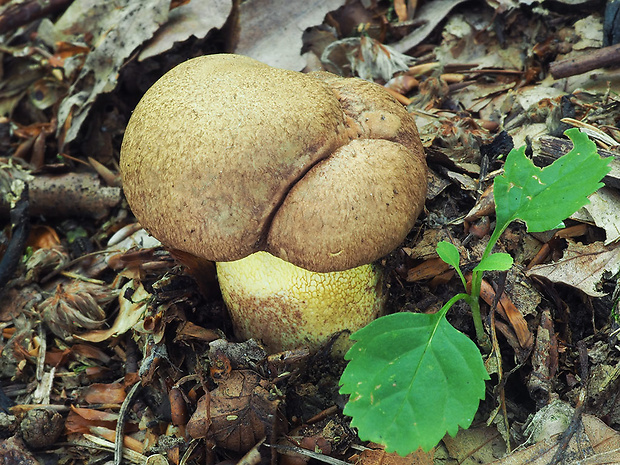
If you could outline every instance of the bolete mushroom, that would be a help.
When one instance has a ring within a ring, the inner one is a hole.
[[[122,146],[120,164],[126,198],[140,223],[165,245],[217,263],[218,279],[238,337],[260,339],[272,351],[305,346],[315,349],[337,331],[359,329],[383,312],[385,297],[381,267],[373,263],[396,248],[410,231],[423,207],[426,193],[426,166],[424,152],[412,116],[380,86],[359,79],[343,78],[324,72],[305,74],[271,67],[250,58],[226,53],[190,59],[169,71],[148,90],[135,109],[127,127]]]

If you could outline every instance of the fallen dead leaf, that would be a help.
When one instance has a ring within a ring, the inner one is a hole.
[[[454,7],[463,2],[463,0],[434,0],[436,1],[426,2],[420,9],[416,11],[415,19],[423,23],[423,26],[415,30],[395,44],[392,45],[394,49],[402,53],[406,52],[422,42],[448,14]]]
[[[181,42],[193,36],[199,39],[203,38],[213,29],[219,29],[224,25],[232,9],[232,0],[193,0],[170,11],[168,20],[156,33],[140,53],[138,59],[141,61],[153,56],[161,54],[172,48],[175,42]]]
[[[68,415],[65,424],[66,434],[79,433],[89,433],[91,426],[102,426],[111,428],[115,428],[118,417],[118,413],[113,413],[87,408],[71,406],[71,410]]]
[[[115,442],[115,430],[111,429],[101,426],[92,426],[89,428],[92,433],[98,436],[111,442]],[[124,448],[127,448],[136,452],[141,453],[143,452],[144,448],[141,442],[135,439],[130,436],[124,436],[123,441]]]
[[[235,53],[251,57],[275,67],[298,71],[304,68],[306,64],[305,59],[301,56],[302,36],[305,30],[309,27],[321,24],[326,14],[339,8],[344,4],[344,0],[310,0],[302,2],[291,2],[287,0],[249,0],[240,5],[240,30],[239,39]]]
[[[499,305],[497,308],[502,316],[506,318],[511,324],[519,341],[521,347],[528,350],[532,347],[534,340],[532,333],[530,332],[526,321],[521,312],[515,305],[506,293],[502,292],[499,301]],[[494,289],[484,278],[482,281],[480,297],[489,305],[493,305],[496,297]],[[468,274],[468,283],[470,278]]]
[[[214,439],[216,444],[227,449],[237,451],[247,451],[265,436],[269,437],[283,427],[279,412],[279,400],[269,393],[269,383],[254,372],[247,370],[232,371],[227,379],[220,381],[218,387],[200,400],[197,409],[186,427],[192,437],[201,437],[205,435]]]
[[[582,415],[583,428],[574,435],[569,444],[564,457],[564,463],[569,463],[583,465],[600,465],[616,463],[620,463],[620,434],[592,415]],[[556,452],[560,435],[557,435],[533,445],[524,450],[520,450],[502,459],[492,462],[492,465],[521,465],[525,463],[532,465],[548,465]]]
[[[146,291],[141,283],[136,286],[136,282],[132,280],[127,283],[122,289],[119,295],[119,302],[120,306],[118,315],[112,327],[106,330],[94,330],[74,337],[78,339],[91,342],[101,342],[110,338],[123,334],[129,330],[141,320],[146,309],[146,305],[147,301],[151,295]],[[133,290],[130,298],[125,297],[130,290]]]
[[[617,241],[620,237],[620,194],[617,190],[607,187],[603,187],[589,197],[590,203],[583,208],[598,227],[603,228],[606,234],[605,246]]]
[[[124,386],[119,383],[105,384],[97,383],[93,383],[86,388],[81,394],[82,399],[89,404],[121,404],[125,400],[126,394]]]
[[[527,272],[527,276],[542,276],[556,283],[567,284],[576,288],[593,297],[600,297],[606,295],[598,289],[598,285],[603,278],[603,274],[607,272],[613,275],[620,271],[620,261],[619,244],[607,246],[600,242],[585,245],[568,240],[568,247],[562,258],[556,262],[534,266]]]
[[[432,465],[434,462],[434,449],[426,453],[420,449],[404,457],[394,453],[388,453],[379,445],[374,443],[370,443],[367,448],[358,455],[352,457],[351,461],[357,465]]]
[[[151,37],[168,16],[170,0],[152,0],[144,2],[137,2],[130,0],[113,0],[102,2],[95,0],[79,0],[72,3],[46,36],[54,42],[62,38],[67,41],[83,41],[87,33],[93,37],[90,43],[92,48],[86,57],[78,77],[69,90],[69,95],[63,99],[58,110],[58,126],[62,129],[69,120],[69,125],[64,136],[64,145],[77,137],[80,129],[98,95],[112,91],[116,86],[120,69],[134,50]],[[65,34],[69,30],[73,31],[71,35]]]
[[[446,435],[442,441],[448,451],[450,458],[455,459],[461,465],[470,465],[488,463],[505,454],[506,447],[505,443],[497,429],[493,426],[482,426],[480,427],[474,427],[467,430],[459,430],[458,434],[454,437]]]

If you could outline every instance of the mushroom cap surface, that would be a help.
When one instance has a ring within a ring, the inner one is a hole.
[[[263,250],[314,272],[338,271],[369,263],[392,251],[402,241],[422,209],[426,192],[426,161],[412,116],[380,86],[356,79],[345,79],[326,73],[305,74],[273,68],[247,57],[226,54],[197,57],[173,68],[149,89],[137,106],[127,126],[121,150],[121,171],[126,197],[140,223],[165,245],[213,261],[234,261]]]

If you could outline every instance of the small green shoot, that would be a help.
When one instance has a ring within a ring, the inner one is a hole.
[[[351,425],[357,428],[360,439],[382,443],[388,452],[394,451],[403,456],[418,449],[430,450],[448,433],[454,437],[459,428],[469,428],[485,391],[485,381],[489,379],[480,351],[470,339],[451,326],[445,317],[448,310],[459,300],[465,300],[471,306],[478,342],[485,338],[479,303],[482,276],[485,271],[507,271],[513,264],[512,256],[504,253],[491,253],[501,234],[513,220],[523,220],[529,231],[544,231],[555,228],[574,212],[589,202],[587,197],[603,185],[600,181],[609,171],[609,161],[598,157],[595,144],[576,128],[565,132],[575,145],[570,152],[543,169],[537,168],[525,155],[525,147],[512,150],[507,157],[504,174],[495,178],[496,225],[480,262],[472,271],[471,291],[453,296],[436,314],[398,313],[377,319],[351,336],[355,343],[345,356],[349,362],[340,380],[342,393],[351,395],[343,413],[352,417]],[[466,280],[460,268],[460,254],[454,245],[445,241],[438,244],[437,252],[441,259],[454,268],[467,292]]]

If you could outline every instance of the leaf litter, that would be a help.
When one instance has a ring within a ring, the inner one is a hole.
[[[493,210],[467,215],[487,198],[480,195],[503,168],[503,139],[511,137],[514,147],[526,144],[536,164],[544,166],[568,151],[560,135],[570,126],[595,128],[600,152],[614,158],[606,187],[592,196],[586,212],[567,221],[564,229],[532,234],[516,222],[504,234],[498,246],[513,255],[516,265],[501,288],[498,274],[489,275],[489,307],[497,291],[513,316],[493,316],[494,328],[502,334],[502,357],[495,367],[506,376],[482,407],[472,428],[408,463],[424,463],[456,456],[466,464],[484,450],[484,463],[523,463],[523,453],[534,463],[548,463],[548,453],[564,446],[561,437],[554,436],[503,459],[502,454],[528,439],[527,421],[537,410],[523,396],[545,405],[557,397],[588,414],[581,416],[584,427],[571,430],[573,440],[589,440],[593,447],[576,452],[580,459],[618,461],[617,452],[599,445],[619,440],[620,410],[613,394],[618,386],[617,314],[618,306],[618,186],[614,173],[620,139],[619,73],[615,68],[595,68],[561,79],[553,79],[548,67],[567,58],[578,60],[601,48],[605,18],[587,4],[569,12],[556,9],[551,2],[482,3],[473,8],[459,1],[429,0],[415,8],[400,1],[398,17],[380,2],[315,2],[312,16],[276,2],[242,2],[240,17],[229,2],[78,2],[3,33],[0,84],[0,177],[3,199],[12,188],[14,165],[36,177],[90,170],[89,156],[115,174],[122,128],[141,93],[171,66],[195,55],[235,49],[294,70],[320,68],[323,51],[338,40],[366,38],[367,43],[388,46],[412,58],[408,68],[396,74],[395,96],[415,115],[438,187],[405,245],[385,259],[392,285],[391,310],[433,312],[445,302],[459,279],[442,265],[432,250],[440,240],[458,239],[464,269],[475,267],[484,247],[486,221],[494,219]],[[273,449],[284,430],[266,417],[284,415],[291,428],[323,421],[313,434],[304,429],[285,447],[319,449],[334,460],[349,461],[358,441],[352,430],[343,428],[338,436],[327,432],[347,421],[338,410],[337,380],[343,364],[327,356],[309,362],[307,354],[286,354],[272,360],[248,347],[220,358],[206,352],[215,337],[232,336],[211,269],[203,270],[209,280],[200,291],[168,252],[142,238],[106,250],[107,241],[134,227],[126,205],[114,203],[95,214],[82,213],[72,221],[43,212],[29,221],[50,228],[60,239],[49,244],[30,242],[31,268],[20,265],[0,296],[0,380],[4,396],[0,401],[8,426],[4,447],[31,463],[47,453],[63,458],[64,463],[89,463],[114,454],[115,430],[121,423],[137,454],[126,456],[136,464],[150,456],[168,463],[216,463],[233,449],[238,456],[262,440],[241,426],[248,417],[251,431],[264,432]],[[95,315],[104,314],[101,330],[75,327],[53,331],[63,318],[43,318],[44,300],[56,297],[56,304],[74,304],[94,287],[107,293]],[[61,415],[65,424],[61,439],[43,435],[42,450],[24,443],[38,425],[23,421],[28,410],[42,411],[32,418],[55,418],[47,408]],[[232,437],[218,425],[198,443],[187,444],[185,409],[232,426]],[[140,377],[146,386],[134,413],[118,418],[127,393]],[[359,68],[361,48],[342,55],[334,62],[345,76]],[[467,313],[453,314],[451,323],[471,336]],[[12,231],[6,202],[1,250],[3,254]],[[603,374],[594,394],[583,387],[595,385],[593,376],[579,368],[586,361],[592,374]],[[230,365],[230,380],[244,380],[234,385],[220,377],[217,364]],[[537,335],[532,355],[521,347],[528,334]],[[219,398],[214,407],[196,408],[209,393]],[[369,72],[381,85],[390,77],[373,71]],[[537,299],[519,297],[528,288],[536,291]],[[428,241],[426,253],[415,252],[422,238]],[[604,368],[598,356],[602,345],[606,347]],[[372,463],[385,459],[363,451]],[[229,404],[253,398],[244,408]],[[578,236],[562,234],[579,225]],[[58,286],[73,293],[54,294]],[[535,256],[538,264],[523,272]],[[181,403],[169,394],[180,391]],[[610,429],[591,415],[606,419]],[[257,448],[268,458],[267,446]]]

